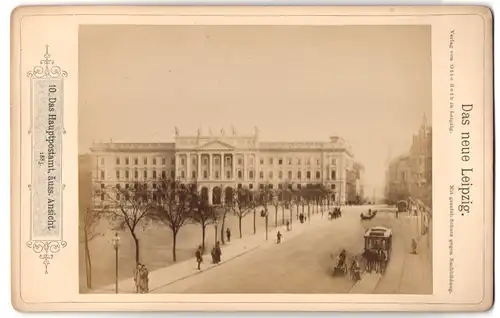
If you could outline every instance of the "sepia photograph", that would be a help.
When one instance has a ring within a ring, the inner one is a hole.
[[[431,26],[91,26],[79,27],[79,155],[80,293],[277,293],[432,294],[432,203]]]

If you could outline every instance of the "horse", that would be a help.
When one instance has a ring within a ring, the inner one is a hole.
[[[369,272],[371,272],[374,270],[378,271],[378,267],[380,259],[380,256],[378,252],[367,249],[365,249],[361,256],[365,259],[367,265],[367,269],[365,269]]]

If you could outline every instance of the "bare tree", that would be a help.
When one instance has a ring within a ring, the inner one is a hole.
[[[190,187],[173,180],[168,180],[166,179],[161,181],[155,195],[157,209],[152,210],[156,213],[151,213],[153,218],[157,219],[168,227],[172,232],[172,253],[173,261],[176,262],[177,260],[176,254],[177,236],[182,227],[183,227],[189,223],[191,215],[191,195],[192,195]]]
[[[202,243],[201,241],[202,250],[205,251],[205,245],[206,229],[208,225],[213,224],[215,219],[214,216],[215,211],[215,207],[209,204],[208,192],[207,194],[202,191],[197,191],[197,187],[195,183],[192,187],[190,207],[191,205],[191,218],[193,222],[199,224],[202,230]]]
[[[243,188],[238,189],[234,199],[233,209],[233,213],[238,219],[239,233],[241,239],[242,237],[242,219],[247,215],[253,210],[255,214],[255,206],[252,193],[249,189]]]
[[[234,205],[235,201],[235,194],[236,194],[233,188],[231,187],[226,187],[222,192],[223,197],[221,201],[224,204],[219,208],[221,209],[220,214],[221,223],[220,234],[222,244],[225,244],[224,234],[226,217],[227,217],[227,213],[233,210]]]
[[[139,239],[137,235],[138,226],[150,216],[150,212],[154,209],[156,201],[157,191],[154,183],[152,188],[150,183],[135,181],[122,187],[120,184],[108,188],[102,193],[109,204],[107,211],[111,216],[113,220],[118,222],[119,229],[127,229],[133,238],[135,245],[135,260],[137,264],[140,262],[140,250]]]
[[[102,212],[90,207],[89,207],[84,210],[82,216],[81,214],[80,229],[83,233],[84,250],[85,256],[85,260],[86,280],[87,288],[92,289],[92,263],[90,250],[89,243],[95,238],[104,235],[96,229],[99,222],[102,218]]]

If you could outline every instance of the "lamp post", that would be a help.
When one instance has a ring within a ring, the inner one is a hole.
[[[115,293],[118,293],[118,274],[119,262],[118,253],[120,241],[120,238],[118,232],[115,232],[115,234],[112,239],[113,249],[114,247],[115,253]]]
[[[268,213],[267,206],[264,211],[264,208],[261,212],[261,215],[264,215],[265,219],[266,238],[267,241],[268,239]]]

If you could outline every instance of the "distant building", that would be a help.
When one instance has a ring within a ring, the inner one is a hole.
[[[141,181],[150,181],[154,187],[155,181],[164,178],[174,178],[182,182],[196,182],[201,191],[208,191],[209,200],[212,201],[214,191],[228,186],[234,188],[245,187],[252,190],[261,189],[267,185],[275,190],[290,185],[295,188],[302,188],[307,186],[320,184],[331,190],[333,201],[344,205],[348,201],[354,202],[363,196],[363,166],[356,162],[348,144],[341,137],[331,137],[327,142],[261,142],[257,129],[253,135],[225,135],[223,131],[217,136],[211,134],[207,135],[181,136],[177,132],[173,143],[96,143],[91,147],[92,167],[92,176],[94,187],[105,189],[109,186],[118,185],[126,187],[128,182]],[[96,200],[106,199],[104,195]]]
[[[420,130],[413,136],[413,140],[408,153],[393,159],[390,163],[387,171],[386,180],[386,198],[389,203],[395,203],[400,200],[405,200],[409,198],[421,200],[428,206],[432,206],[432,128],[427,125],[426,117],[424,116]]]

